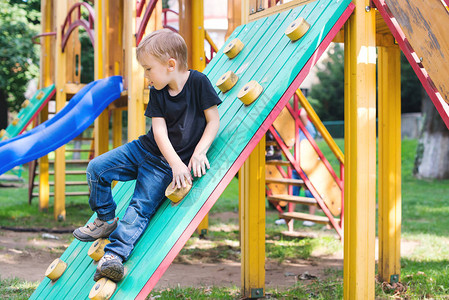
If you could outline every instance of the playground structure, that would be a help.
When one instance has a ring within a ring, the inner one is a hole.
[[[280,20],[285,27],[291,23],[283,19],[291,11],[306,11],[315,5],[330,5],[332,9],[327,12],[337,18],[332,22],[328,19],[318,24],[311,22],[311,33],[323,29],[323,36],[319,43],[307,43],[301,40],[291,44],[307,58],[292,55],[290,63],[294,65],[291,81],[270,92],[267,86],[277,79],[272,77],[265,81],[257,75],[265,91],[255,104],[258,109],[244,106],[224,115],[228,125],[237,126],[244,110],[251,111],[253,130],[245,135],[247,146],[235,150],[236,156],[228,160],[221,179],[205,177],[196,187],[208,190],[209,195],[198,195],[194,189],[176,210],[164,205],[154,219],[155,225],[163,214],[185,214],[184,207],[190,209],[184,225],[175,228],[167,223],[165,240],[171,240],[172,246],[162,247],[156,239],[154,249],[167,248],[167,253],[157,252],[161,259],[154,267],[153,277],[142,288],[124,283],[119,285],[115,295],[138,293],[137,297],[146,295],[188,239],[233,175],[243,165],[240,175],[241,184],[242,292],[247,297],[261,297],[264,293],[264,240],[265,162],[265,147],[263,135],[297,89],[319,56],[331,41],[345,42],[345,132],[344,181],[345,217],[343,225],[344,247],[344,285],[345,299],[374,299],[375,186],[376,112],[376,84],[375,80],[376,46],[378,47],[379,77],[379,273],[381,280],[392,282],[400,280],[400,219],[401,215],[400,132],[400,82],[399,45],[408,58],[445,122],[449,127],[448,99],[443,68],[433,69],[446,64],[442,58],[447,51],[448,37],[440,34],[449,17],[443,5],[437,0],[427,1],[424,7],[409,8],[404,0],[389,1],[373,0],[379,14],[370,1],[333,1],[334,8],[327,1],[292,1],[282,5],[264,5],[264,1],[229,1],[234,17],[230,24],[238,24],[240,9],[243,24],[228,39],[239,37],[254,53],[237,56],[235,60],[228,60],[220,50],[205,71],[213,83],[231,66],[240,65],[245,56],[250,62],[264,54],[262,45],[270,39],[268,31],[279,38],[284,31],[265,28],[266,20]],[[95,1],[95,21],[78,22],[87,29],[96,28],[92,34],[95,52],[95,80],[118,74],[124,77],[124,91],[119,100],[110,106],[114,120],[112,129],[114,146],[119,146],[121,139],[121,110],[128,108],[128,141],[144,132],[143,109],[147,96],[144,87],[143,72],[135,60],[135,47],[146,18],[150,20],[145,32],[160,28],[161,4],[156,1]],[[55,29],[64,23],[72,1],[44,1],[42,21],[43,33],[56,32],[56,38],[41,37],[42,54],[40,88],[56,84],[56,106],[58,111],[63,109],[68,94],[75,94],[83,87],[67,78],[76,56],[70,47],[60,48],[65,40],[69,46],[72,38]],[[185,37],[191,53],[190,67],[202,70],[204,66],[204,32],[202,24],[202,1],[182,1],[186,11],[180,15],[181,33]],[[65,154],[62,146],[56,151],[55,174],[55,218],[64,218]],[[95,122],[95,156],[108,150],[109,112],[103,112]],[[64,276],[73,273],[79,284],[84,285],[87,277],[92,275],[93,264],[82,256],[82,263],[76,272],[86,274],[79,278],[69,266]],[[120,200],[118,212],[126,205],[126,199],[132,191],[132,184],[119,183],[114,190],[115,196]],[[46,279],[36,291],[35,297],[46,288],[50,297],[60,295],[63,278],[53,283]],[[413,30],[423,25],[416,18],[427,21],[426,29],[440,47],[429,47],[421,35],[413,36]],[[138,251],[127,264],[129,270],[145,269]],[[40,158],[40,182],[48,181],[48,158]],[[66,252],[66,257],[74,257],[86,248],[74,242]],[[40,208],[48,207],[48,192],[43,191],[47,185],[41,184]],[[251,36],[244,31],[257,32],[261,42],[245,43]],[[149,238],[159,236],[154,225],[144,234]],[[231,100],[241,86],[237,86],[223,97]],[[197,197],[204,200],[204,207],[188,199]],[[263,94],[268,92],[277,95],[271,103]],[[67,21],[68,27],[66,34],[76,27],[76,22]],[[214,144],[225,143],[226,131]],[[431,19],[428,15],[414,13],[426,10],[433,12]],[[249,79],[254,76],[245,71],[242,78]],[[41,119],[45,120],[45,112],[41,111]],[[80,9],[86,5],[74,4]],[[52,63],[52,50],[56,55]],[[143,16],[139,23],[137,16]],[[212,179],[219,181],[212,185]],[[250,68],[258,68],[253,63]]]

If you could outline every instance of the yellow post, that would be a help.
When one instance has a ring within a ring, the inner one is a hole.
[[[113,148],[116,148],[122,145],[122,110],[120,109],[115,109],[113,112],[112,124],[113,134]]]
[[[379,111],[379,194],[379,210],[378,221],[379,249],[378,272],[381,281],[396,282],[400,281],[400,255],[401,233],[401,96],[400,49],[396,46],[390,47],[379,47],[378,53],[379,99],[378,105]]]
[[[204,15],[203,0],[197,0],[189,1],[181,0],[180,5],[183,9],[182,15],[185,17],[180,17],[179,22],[180,32],[187,44],[189,52],[189,67],[195,70],[203,71],[205,67],[205,63],[204,42],[205,38],[204,25]],[[207,214],[197,228],[197,232],[201,235],[206,235],[208,230],[208,214]]]
[[[94,50],[95,66],[95,80],[101,79],[105,77],[105,64],[106,66],[108,61],[107,52],[108,54],[107,31],[108,1],[102,0],[97,0],[95,3],[95,46]],[[105,109],[98,117],[95,121],[94,126],[94,142],[95,156],[101,155],[109,150],[109,118],[108,109]]]
[[[192,50],[191,54],[192,58],[192,68],[199,71],[203,71],[205,67],[205,61],[204,42],[205,38],[204,25],[204,17],[203,0],[191,0],[192,24],[191,33],[192,39]]]
[[[241,268],[242,296],[245,298],[257,298],[264,297],[265,287],[265,185],[265,139],[262,139],[248,158],[240,170],[239,179],[240,238],[241,246]]]
[[[54,53],[52,49],[51,37],[43,37],[40,39],[41,45],[40,68],[40,79],[39,88],[47,87],[53,83],[52,76],[52,60]],[[48,156],[46,155],[39,159],[39,209],[42,211],[48,211],[49,205],[49,165]],[[53,5],[52,0],[41,0],[41,29],[43,33],[54,31],[52,22],[53,18]],[[39,115],[39,122],[44,123],[48,118],[48,105],[42,109]]]
[[[128,91],[128,142],[136,139],[141,135],[145,133],[144,106],[143,92],[144,88],[144,72],[142,67],[138,63],[136,57],[136,39],[135,35],[137,30],[136,27],[136,1],[125,1],[124,5],[125,15],[124,19],[125,28],[124,32],[125,46],[126,80],[125,85]]]
[[[263,138],[250,155],[242,167],[239,172],[239,208],[240,224],[241,246],[241,274],[242,296],[245,298],[257,298],[264,297],[265,291],[265,218],[266,214],[265,207],[265,139]],[[250,9],[250,5],[248,0],[241,0],[241,5],[242,23],[247,23]]]
[[[375,291],[375,240],[376,180],[376,49],[375,38],[376,34],[375,21],[375,10],[371,8],[369,0],[353,0],[356,6],[355,10],[345,25],[345,180],[344,199],[345,203],[344,240],[344,299],[374,299]]]
[[[56,86],[56,112],[59,112],[66,105],[66,94],[65,90],[66,78],[66,54],[62,52],[61,43],[62,37],[61,26],[63,23],[67,13],[67,0],[62,1],[55,1],[56,22],[57,26],[56,50],[56,62],[55,66]],[[55,151],[54,178],[58,178],[55,180],[54,193],[54,217],[58,220],[65,220],[66,211],[65,210],[65,145]]]

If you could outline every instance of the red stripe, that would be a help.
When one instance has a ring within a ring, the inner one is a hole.
[[[394,16],[388,14],[389,9],[384,0],[373,0],[375,3],[378,10],[381,14],[404,54],[421,82],[427,93],[437,109],[448,129],[449,129],[449,105],[444,100],[438,90],[432,86],[432,82],[426,72],[424,68],[420,68],[413,55],[415,53],[401,28]]]
[[[289,100],[295,93],[318,59],[327,48],[346,21],[352,13],[355,7],[354,3],[350,3],[346,9],[340,17],[311,57],[286,91],[265,121],[264,121],[240,155],[220,182],[193,219],[148,281],[136,297],[135,299],[145,299],[182,248],[198,226],[215,202],[219,197],[263,136]]]

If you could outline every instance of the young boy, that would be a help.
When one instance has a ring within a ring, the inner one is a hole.
[[[187,182],[192,183],[191,170],[194,177],[201,177],[210,166],[206,154],[219,129],[219,116],[217,106],[221,102],[207,77],[201,73],[187,68],[187,46],[180,35],[164,29],[152,33],[144,38],[137,48],[137,59],[145,70],[145,76],[151,84],[149,104],[144,115],[152,119],[152,126],[148,133],[133,141],[108,152],[92,160],[87,167],[87,178],[90,189],[89,205],[97,214],[95,221],[77,229],[73,233],[76,238],[85,242],[108,237],[111,242],[105,248],[105,254],[98,264],[94,278],[95,282],[104,276],[116,282],[121,280],[124,274],[123,262],[127,260],[135,244],[146,228],[150,219],[165,198],[165,188],[171,183],[178,188],[185,187]],[[135,191],[123,218],[119,221],[115,216],[116,205],[111,195],[111,184],[113,180],[121,181],[136,180]]]

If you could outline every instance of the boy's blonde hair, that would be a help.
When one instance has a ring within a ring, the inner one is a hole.
[[[137,48],[136,51],[137,60],[141,63],[141,58],[145,55],[151,54],[161,61],[162,63],[166,63],[170,58],[174,58],[177,62],[180,70],[188,70],[187,55],[187,47],[185,41],[179,34],[167,29],[162,29],[153,32],[142,39]]]

